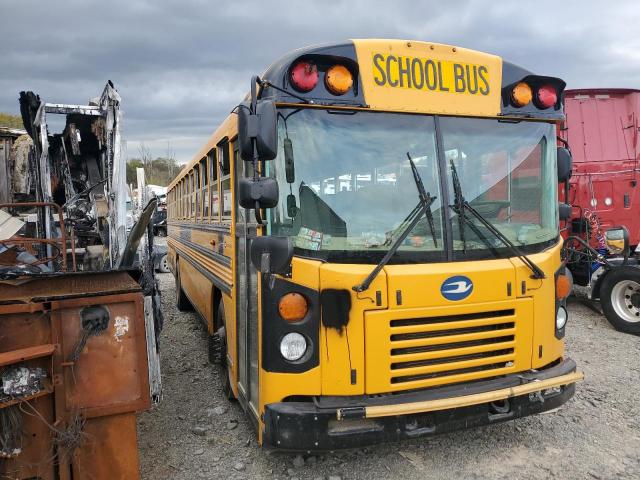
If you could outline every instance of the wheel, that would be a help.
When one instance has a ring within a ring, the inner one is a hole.
[[[167,236],[167,232],[165,228],[161,227],[158,227],[157,230],[157,236],[160,237],[165,237]]]
[[[221,326],[216,332],[209,336],[208,355],[209,363],[217,365],[224,365],[226,358],[226,334],[225,327]]]
[[[168,261],[167,254],[164,254],[158,263],[158,272],[163,273],[169,273],[170,271]]]
[[[176,261],[176,275],[175,279],[176,293],[176,305],[179,311],[192,311],[193,307],[191,303],[181,287],[180,275],[180,271],[178,261]]]
[[[600,300],[604,314],[609,322],[618,330],[622,332],[640,335],[640,269],[634,267],[624,266],[619,267],[615,267],[608,272],[603,280],[600,292]]]
[[[220,301],[216,317],[216,323],[219,327],[217,331],[213,335],[209,337],[209,361],[220,365],[224,376],[223,383],[223,392],[225,397],[230,401],[235,401],[236,398],[231,387],[231,371],[227,363],[227,344],[226,329],[223,303]]]

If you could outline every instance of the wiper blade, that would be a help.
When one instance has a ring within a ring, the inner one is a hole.
[[[435,247],[438,247],[435,231],[435,226],[432,213],[430,199],[433,198],[434,201],[437,197],[431,197],[430,192],[426,192],[423,182],[415,164],[409,152],[407,154],[416,186],[418,190],[419,202],[401,223],[392,232],[388,232],[388,237],[383,245],[390,245],[397,231],[401,231],[404,229],[408,222],[410,222],[422,207],[425,203],[429,203],[425,213],[428,223],[430,231]]]
[[[427,197],[429,198],[427,202],[420,205],[412,219],[402,231],[399,236],[391,246],[385,255],[363,282],[352,287],[353,291],[360,292],[367,290],[374,279],[395,253],[399,247],[418,222],[421,220],[423,214],[430,208],[436,197]]]
[[[435,232],[435,228],[431,205],[437,197],[431,197],[429,192],[426,192],[424,185],[416,166],[409,152],[407,152],[407,156],[410,163],[413,175],[418,191],[421,205],[426,205],[426,209],[425,213],[429,226],[430,231],[435,247],[438,246]]]
[[[396,252],[399,247],[416,225],[422,218],[423,214],[426,215],[429,225],[434,244],[437,248],[437,243],[431,206],[438,197],[432,197],[425,189],[421,178],[413,160],[408,152],[407,153],[419,194],[419,202],[401,224],[399,228],[401,232],[397,239],[394,241],[385,255],[363,282],[352,287],[354,291],[359,292],[366,291],[372,282]]]
[[[465,200],[462,191],[456,167],[452,159],[450,159],[450,163],[452,172],[452,179],[454,191],[454,210],[458,215],[458,222],[460,234],[460,238],[463,244],[463,254],[466,254],[466,243],[465,232],[466,218],[464,214],[464,206]]]
[[[475,218],[479,221],[497,238],[504,244],[524,263],[525,263],[532,272],[532,278],[537,279],[542,279],[546,278],[544,272],[532,261],[512,242],[490,222],[486,219],[473,207],[469,204],[463,196],[456,168],[452,158],[450,162],[454,186],[455,196],[455,202],[454,209],[458,215],[459,221],[462,217],[461,225],[466,224],[467,220],[465,214],[465,210],[469,211]],[[463,228],[461,226],[461,237],[464,238]],[[473,224],[469,223],[470,227]]]

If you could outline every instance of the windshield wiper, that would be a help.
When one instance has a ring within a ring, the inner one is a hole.
[[[416,186],[418,190],[419,202],[407,216],[392,232],[388,233],[388,237],[383,245],[390,245],[396,233],[404,229],[406,224],[416,215],[424,203],[427,203],[431,197],[429,192],[426,192],[423,182],[415,164],[409,152],[407,154]],[[433,216],[430,206],[426,209],[426,216],[433,241],[436,248],[438,247]],[[438,197],[433,197],[434,201]]]
[[[420,200],[419,205],[426,205],[426,210],[425,212],[433,242],[435,247],[438,246],[435,232],[435,228],[431,205],[437,197],[431,197],[429,192],[426,192],[424,185],[416,166],[409,152],[407,152],[407,156],[410,163],[413,175],[418,191]]]
[[[465,248],[464,229],[464,225],[467,224],[471,227],[474,227],[473,223],[468,221],[465,214],[465,209],[471,214],[481,223],[497,238],[510,249],[521,261],[527,265],[532,272],[532,278],[537,279],[542,279],[546,278],[544,272],[532,261],[510,240],[495,227],[492,223],[487,220],[473,207],[467,202],[463,195],[456,167],[452,158],[450,164],[452,175],[455,200],[453,205],[451,206],[458,215],[461,238],[463,242],[463,253]]]
[[[359,292],[366,291],[372,282],[392,257],[411,231],[422,218],[423,214],[426,216],[435,247],[437,243],[431,206],[437,198],[425,190],[422,180],[413,160],[407,151],[407,156],[411,166],[414,180],[418,189],[419,201],[415,208],[408,215],[396,231],[400,230],[400,234],[390,247],[386,254],[366,278],[359,284],[352,287],[354,291]]]

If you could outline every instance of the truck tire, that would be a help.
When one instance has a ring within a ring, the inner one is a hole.
[[[176,294],[176,306],[179,311],[193,311],[193,306],[186,295],[181,286],[179,264],[176,259],[176,274],[175,278]]]
[[[603,311],[607,319],[615,329],[622,332],[640,335],[640,268],[625,266],[615,267],[605,274],[600,291],[600,300]]]

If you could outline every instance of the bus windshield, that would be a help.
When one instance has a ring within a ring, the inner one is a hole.
[[[450,170],[446,167],[451,159],[455,162],[466,197],[490,221],[519,246],[539,249],[557,237],[556,205],[554,188],[555,154],[552,125],[532,122],[506,123],[495,120],[439,117],[444,148],[439,153],[436,138],[436,120],[434,116],[314,109],[280,109],[278,122],[279,150],[276,160],[266,163],[267,172],[280,184],[280,199],[277,207],[269,210],[269,234],[291,236],[297,254],[329,261],[372,263],[379,261],[393,243],[405,220],[419,202],[418,190],[407,154],[412,158],[426,191],[435,199],[431,205],[433,232],[426,217],[418,222],[398,249],[390,263],[447,261],[446,230],[448,230],[454,258],[459,255],[489,258],[508,255],[507,250],[490,235],[484,236],[480,227],[465,224],[463,241],[452,209],[446,206],[453,204]],[[292,161],[286,162],[285,148],[290,148]]]

